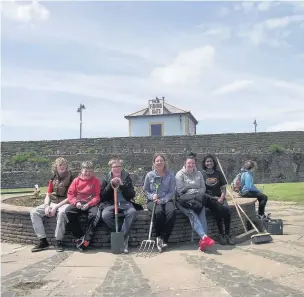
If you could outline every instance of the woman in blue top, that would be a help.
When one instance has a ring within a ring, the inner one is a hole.
[[[153,170],[146,175],[144,184],[143,189],[148,201],[147,204],[148,211],[152,211],[154,203],[156,203],[154,222],[155,224],[155,230],[157,238],[156,242],[158,251],[162,252],[163,249],[167,247],[169,238],[172,232],[175,220],[175,206],[172,200],[175,194],[175,190],[176,186],[175,177],[172,172],[168,170],[165,158],[162,154],[156,154],[153,159]]]
[[[250,160],[246,160],[244,165],[241,176],[241,196],[244,197],[253,198],[257,198],[259,203],[258,212],[259,215],[263,217],[265,216],[265,209],[268,198],[268,197],[259,190],[254,184],[253,176],[253,172],[257,170],[257,166],[256,162]]]

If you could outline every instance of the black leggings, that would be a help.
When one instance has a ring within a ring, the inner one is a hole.
[[[92,239],[96,227],[101,215],[101,209],[96,206],[91,207],[89,208],[85,211],[83,211],[77,208],[73,205],[69,205],[66,210],[65,212],[68,219],[70,228],[73,235],[77,239],[83,237],[81,236],[85,236],[85,238],[84,239],[89,241]],[[88,217],[88,224],[84,233],[80,225],[79,221],[79,217],[82,213],[86,213]]]
[[[265,209],[268,199],[268,197],[264,194],[260,192],[249,191],[241,197],[253,198],[257,198],[258,202],[259,202],[258,213],[260,215],[264,215],[265,213]]]
[[[230,235],[231,214],[230,213],[229,207],[226,201],[225,200],[223,204],[221,204],[214,199],[205,196],[205,207],[210,209],[216,221],[216,222],[220,235]],[[223,222],[224,220],[225,231],[225,233],[223,229]]]
[[[173,202],[172,201],[168,201],[168,202],[164,204],[160,204],[156,205],[155,211],[155,215],[154,220],[156,236],[159,237],[160,235],[166,244],[172,232],[174,225],[176,216],[175,211],[175,206]],[[150,200],[147,205],[148,211],[152,211],[154,203]]]

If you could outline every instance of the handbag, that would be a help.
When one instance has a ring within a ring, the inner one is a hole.
[[[199,214],[203,208],[204,207],[201,197],[198,196],[201,196],[197,193],[198,194],[183,194],[178,197],[178,204],[184,208],[193,210],[195,213]]]

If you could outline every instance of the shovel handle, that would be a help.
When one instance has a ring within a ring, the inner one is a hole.
[[[117,190],[119,186],[119,185],[115,187],[111,182],[111,185],[114,191],[114,210],[115,218],[115,222],[116,234],[118,231],[118,205]]]

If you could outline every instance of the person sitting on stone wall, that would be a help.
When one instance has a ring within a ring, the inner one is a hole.
[[[204,205],[205,203],[204,199],[205,189],[206,191],[204,179],[201,172],[197,170],[196,165],[196,154],[190,153],[186,158],[183,168],[176,174],[176,183],[177,199],[176,204],[178,209],[188,217],[193,230],[198,234],[200,238],[199,245],[199,249],[202,251],[209,247],[213,246],[214,240],[206,235],[207,229],[207,224]]]
[[[101,208],[99,208],[101,184],[99,179],[94,174],[92,161],[84,161],[81,165],[81,173],[78,177],[74,179],[68,190],[68,199],[70,204],[65,211],[73,235],[76,239],[76,248],[83,252],[87,249],[92,238],[101,214]],[[84,212],[88,217],[88,223],[84,233],[79,222],[79,216]]]
[[[226,200],[226,182],[224,177],[221,171],[216,170],[217,166],[217,163],[215,159],[212,155],[209,154],[203,158],[202,165],[203,170],[202,172],[205,182],[206,189],[205,198],[205,207],[210,209],[212,213],[215,218],[219,232],[219,241],[221,245],[227,245],[225,244],[233,245],[235,244],[230,235],[231,216],[228,204]],[[223,222],[224,220],[225,233],[223,227]]]
[[[265,217],[265,208],[267,203],[268,197],[259,190],[254,184],[253,176],[253,172],[257,170],[257,163],[253,161],[249,160],[245,161],[244,166],[241,171],[241,188],[240,193],[242,197],[251,198],[257,198],[259,204],[258,210],[258,214],[261,218]]]
[[[38,206],[31,211],[30,214],[34,230],[40,242],[32,249],[32,252],[37,252],[48,248],[49,244],[47,240],[42,218],[45,216],[50,217],[54,217],[57,213],[57,222],[55,232],[55,237],[57,241],[57,251],[63,251],[64,249],[62,244],[62,240],[64,236],[66,220],[65,209],[69,206],[67,196],[67,192],[69,187],[73,180],[73,175],[68,169],[68,163],[66,159],[60,157],[56,159],[52,166],[52,171],[54,175],[49,182],[48,187],[47,193],[45,197],[44,204]]]
[[[113,187],[118,187],[117,191],[118,207],[118,211],[124,215],[124,219],[123,224],[121,230],[124,234],[124,253],[128,253],[128,248],[129,234],[133,223],[136,217],[136,210],[133,205],[132,202],[135,196],[135,192],[131,177],[127,171],[123,169],[123,161],[118,158],[113,158],[109,161],[108,166],[110,167],[110,171],[107,176],[102,183],[101,202],[104,203],[103,207],[102,218],[104,222],[111,230],[115,231],[114,203],[114,192]]]
[[[155,203],[155,215],[154,219],[156,236],[156,243],[158,251],[161,252],[168,246],[168,241],[173,229],[176,217],[175,212],[175,206],[173,201],[175,194],[176,183],[175,178],[172,172],[168,170],[165,158],[162,154],[156,154],[153,159],[153,166],[154,170],[146,174],[143,189],[147,199],[147,209],[152,212]]]

